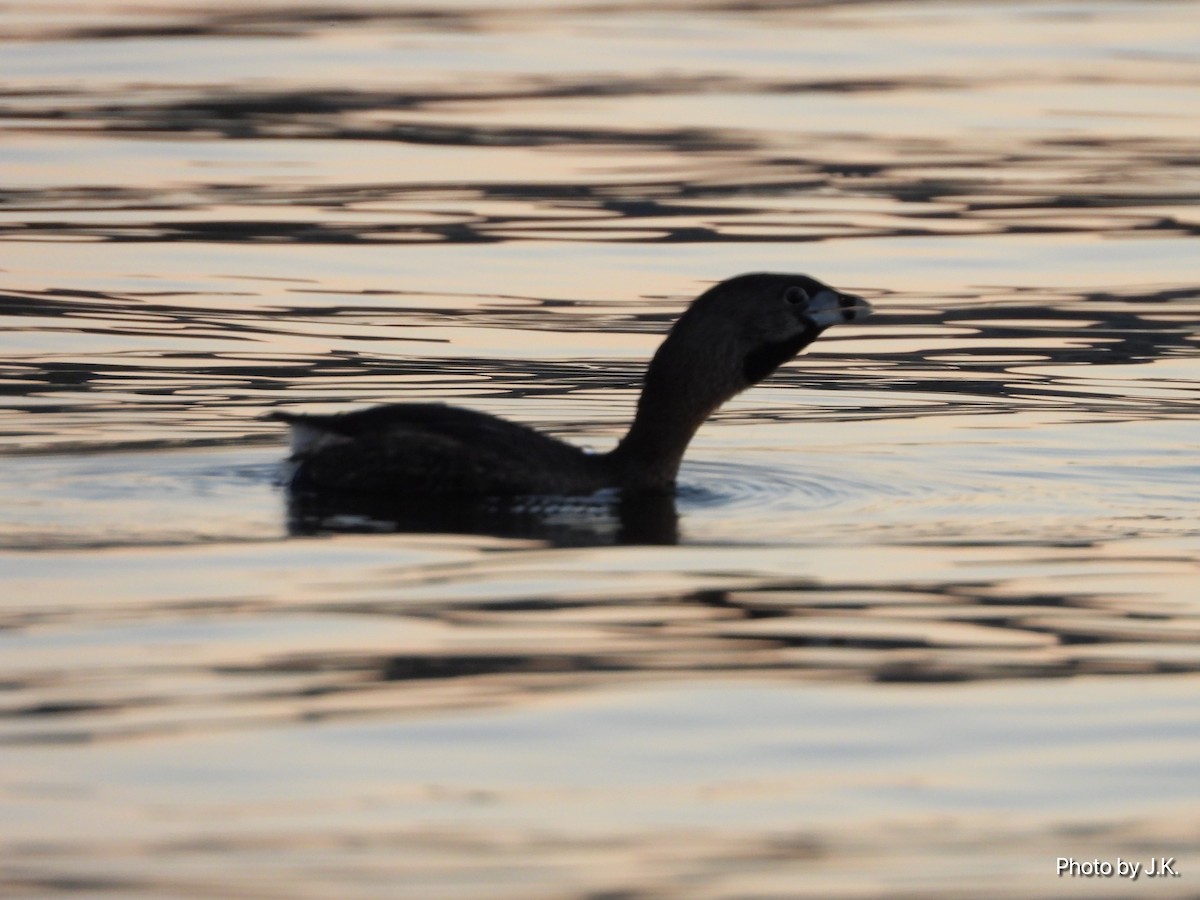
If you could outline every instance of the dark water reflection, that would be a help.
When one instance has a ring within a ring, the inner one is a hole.
[[[79,354],[18,354],[2,364],[4,392],[12,399],[3,429],[11,446],[48,446],[70,436],[72,420],[103,414],[129,420],[149,440],[201,439],[199,432],[226,430],[227,437],[278,434],[278,426],[251,421],[240,412],[308,402],[370,402],[412,397],[521,400],[572,399],[584,422],[536,422],[561,431],[588,430],[587,409],[615,398],[631,411],[644,359],[551,359],[442,355],[454,337],[427,337],[446,328],[495,329],[534,336],[541,332],[617,335],[664,334],[683,303],[674,300],[661,311],[591,307],[587,301],[522,298],[518,308],[501,298],[472,300],[469,307],[443,309],[397,294],[373,292],[370,305],[356,305],[352,297],[295,306],[264,300],[250,292],[218,297],[124,294],[57,289],[0,296],[10,332],[46,335],[52,343],[67,335],[96,335],[96,351]],[[812,352],[773,377],[771,386],[849,394],[827,410],[772,408],[771,418],[876,418],[1060,409],[1118,420],[1191,418],[1199,398],[1186,366],[1200,354],[1196,321],[1200,287],[1052,292],[1031,287],[992,289],[986,297],[922,297],[920,306],[878,290],[871,297],[884,310],[851,337],[830,333]],[[315,351],[276,351],[274,338],[306,338],[328,328],[346,337],[321,341]],[[146,350],[118,349],[122,335],[154,341]],[[372,343],[399,340],[404,350],[372,351]],[[193,349],[208,341],[214,350]]]
[[[838,544],[749,548],[735,545],[625,548],[620,556],[595,548],[539,551],[528,545],[408,538],[409,543],[250,545],[178,546],[142,552],[136,577],[122,570],[130,554],[74,550],[57,554],[5,552],[12,585],[58,590],[56,605],[4,605],[6,704],[0,712],[0,744],[107,743],[153,735],[187,734],[317,719],[356,719],[422,709],[495,708],[536,696],[648,679],[742,674],[804,682],[951,683],[1019,678],[1174,674],[1200,672],[1193,596],[1198,566],[1184,542],[1144,542],[1137,554],[1118,555],[1120,544],[906,545],[873,548],[870,560]]]
[[[679,542],[678,514],[674,495],[626,496],[615,492],[580,498],[547,497],[487,498],[480,500],[457,498],[404,497],[380,498],[364,496],[314,493],[290,488],[287,500],[288,532],[295,536],[309,536],[334,533],[376,533],[385,532],[474,534],[543,541],[559,547],[634,544],[669,545]]]
[[[1163,190],[1160,184],[1197,165],[1188,142],[1047,140],[1006,154],[992,148],[914,141],[907,147],[890,135],[873,147],[870,135],[853,141],[854,155],[869,161],[847,162],[840,142],[831,157],[774,156],[773,140],[759,144],[747,134],[709,130],[568,130],[418,124],[338,127],[338,113],[359,117],[376,102],[380,112],[415,105],[394,97],[247,97],[183,100],[167,107],[80,109],[80,98],[69,98],[70,112],[48,110],[54,128],[37,127],[35,134],[169,137],[193,129],[204,141],[378,141],[465,148],[538,148],[605,153],[625,150],[663,155],[697,169],[684,181],[649,176],[527,183],[454,181],[312,184],[193,183],[187,189],[80,185],[28,189],[0,188],[0,209],[15,216],[0,223],[0,239],[78,239],[115,241],[313,244],[470,244],[529,240],[663,243],[764,242],[805,243],[832,239],[1036,234],[1197,235],[1200,225],[1193,214],[1200,192]],[[1111,153],[1139,172],[1138,182],[1098,192],[1094,184],[1110,181]],[[0,119],[26,120],[26,112],[0,109]],[[908,85],[863,85],[863,91],[902,90]],[[871,204],[847,210],[845,194]],[[61,120],[79,116],[87,122],[77,130]],[[998,166],[1010,174],[1001,185],[992,177]],[[330,107],[315,123],[309,107]],[[737,93],[756,94],[756,85],[740,85]],[[926,174],[951,169],[953,177]]]
[[[855,55],[839,62],[822,77],[798,78],[788,66],[748,65],[742,75],[687,61],[636,72],[500,71],[481,78],[466,70],[443,80],[418,65],[396,72],[403,89],[340,85],[216,83],[190,68],[163,83],[139,79],[134,92],[26,82],[0,96],[0,117],[12,133],[42,144],[84,139],[262,145],[273,158],[255,178],[226,177],[219,153],[204,174],[182,170],[168,184],[126,173],[103,184],[66,175],[31,188],[14,181],[0,187],[0,238],[303,244],[554,241],[795,243],[859,237],[969,236],[1040,233],[1195,236],[1198,227],[1192,137],[1169,108],[1144,110],[1137,102],[1150,90],[1183,95],[1194,85],[1196,59],[1164,50],[1135,64],[1050,66],[1036,56],[984,75],[934,74],[902,56],[888,73],[865,77]],[[425,28],[473,35],[494,51],[488,36],[529,26],[530,9],[497,7],[474,10],[304,10],[277,31],[245,12],[177,10],[180,21],[27,31],[28,41],[117,42],[134,37],[291,37],[266,46],[281,71],[270,80],[312,80],[295,62],[295,51],[315,30],[350,24],[370,35],[417,39]],[[1077,128],[1015,128],[1003,108],[971,129],[935,120],[915,132],[901,116],[908,105],[978,110],[979,98],[1003,92],[1062,94],[1080,106],[1062,112]],[[412,157],[335,171],[322,171],[327,149],[374,143],[471,151],[455,165],[420,156],[418,177],[393,177]],[[841,30],[861,40],[872,19],[825,20],[820,4],[786,5],[738,9],[743,25],[783,14],[796,26]],[[531,177],[491,177],[512,150],[527,152],[527,166],[546,156],[599,154],[604,165],[558,176],[560,161]],[[599,8],[540,8],[546,27],[591,27]],[[744,103],[761,113],[705,117],[704,107],[725,111]],[[652,9],[625,9],[633,26]],[[1128,127],[1138,117],[1155,120],[1150,128]],[[534,68],[551,50],[538,44]],[[1117,105],[1095,113],[1098,98]],[[395,59],[376,50],[381,67]],[[296,165],[310,177],[287,177]],[[677,127],[651,123],[677,118]],[[687,115],[695,106],[704,125]]]

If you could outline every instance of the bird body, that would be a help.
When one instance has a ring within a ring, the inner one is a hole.
[[[674,325],[648,367],[636,415],[628,433],[613,450],[597,455],[526,426],[473,410],[430,403],[389,404],[329,416],[277,412],[270,415],[292,426],[291,484],[294,489],[385,495],[509,496],[518,495],[581,495],[611,486],[630,492],[666,492],[672,490],[684,451],[698,427],[726,400],[772,373],[835,323],[855,320],[871,313],[870,305],[857,296],[840,293],[808,276],[760,273],[735,277],[716,285],[698,297]]]
[[[399,403],[329,415],[302,415],[280,412],[272,415],[292,425],[292,485],[297,488],[332,489],[359,492],[385,491],[418,494],[477,495],[570,494],[587,493],[613,483],[605,455],[590,454],[573,445],[526,426],[474,410],[434,403]]]

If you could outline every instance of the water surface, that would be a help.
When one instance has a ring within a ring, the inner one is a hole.
[[[1199,161],[1200,7],[1195,2],[527,3],[191,5],[58,0],[5,6],[0,114],[0,572],[0,887],[16,896],[223,897],[810,897],[1195,895],[1200,787],[1200,463]],[[261,415],[275,409],[336,410],[384,400],[451,401],[526,422],[600,450],[628,423],[644,362],[687,301],[717,279],[760,269],[804,271],[872,299],[875,318],[835,329],[767,382],[730,403],[698,434],[671,502],[630,507],[614,497],[465,510],[314,509],[291,502],[278,482],[285,437]],[[1179,879],[1057,879],[1055,859],[1177,858]]]

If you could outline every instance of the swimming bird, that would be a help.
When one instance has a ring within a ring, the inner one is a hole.
[[[649,363],[633,423],[613,450],[595,454],[526,426],[473,410],[433,403],[389,404],[327,416],[280,412],[268,415],[291,425],[290,485],[294,489],[394,496],[407,494],[456,496],[583,495],[608,487],[628,492],[671,492],[687,446],[700,425],[727,400],[770,375],[834,324],[855,321],[869,315],[872,307],[861,297],[842,293],[806,275],[751,273],[728,279],[701,293],[675,323]]]

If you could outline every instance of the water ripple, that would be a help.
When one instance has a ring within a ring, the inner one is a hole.
[[[680,476],[679,500],[682,508],[702,510],[717,508],[729,513],[827,509],[842,504],[861,501],[866,498],[884,496],[903,497],[933,492],[933,485],[921,485],[910,480],[900,484],[866,474],[852,476],[829,464],[802,470],[765,465],[702,460],[686,462]],[[941,489],[950,487],[942,482]]]

